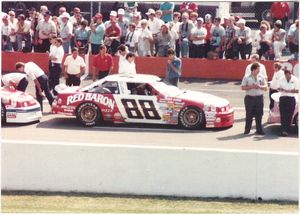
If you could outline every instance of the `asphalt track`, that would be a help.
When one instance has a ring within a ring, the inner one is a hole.
[[[263,122],[266,135],[262,136],[254,134],[255,130],[255,122],[253,119],[253,128],[248,136],[243,134],[245,113],[243,103],[244,93],[240,88],[240,82],[225,81],[219,80],[186,80],[179,83],[179,88],[194,90],[210,93],[228,99],[235,110],[235,123],[231,128],[221,129],[208,129],[192,131],[180,129],[175,126],[150,125],[132,124],[104,124],[100,126],[89,128],[82,127],[73,116],[73,118],[60,115],[49,114],[50,107],[46,100],[44,104],[44,113],[40,123],[21,124],[12,124],[2,125],[2,140],[22,142],[48,142],[81,143],[93,143],[117,145],[130,145],[148,147],[169,147],[192,148],[222,149],[254,151],[287,152],[298,152],[299,148],[298,143],[298,132],[294,127],[289,137],[279,137],[280,124],[267,124],[269,98],[267,92],[265,95],[265,108]],[[34,96],[34,88],[32,83],[30,83],[27,91]],[[83,85],[90,83],[90,80],[84,80]]]

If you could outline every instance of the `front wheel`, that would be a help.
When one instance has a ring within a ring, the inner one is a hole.
[[[179,115],[179,121],[181,126],[186,129],[196,129],[203,128],[205,125],[205,115],[203,111],[195,107],[184,107],[186,108],[182,109]]]
[[[96,105],[92,103],[83,103],[77,108],[76,112],[76,116],[79,121],[85,126],[86,126],[90,127],[95,125],[100,119],[100,111],[97,105]]]

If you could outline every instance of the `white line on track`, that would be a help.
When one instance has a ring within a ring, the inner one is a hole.
[[[269,151],[247,150],[231,149],[219,148],[205,148],[183,147],[177,147],[155,146],[151,146],[149,143],[149,146],[133,145],[110,144],[100,144],[84,143],[64,142],[60,142],[54,141],[56,142],[44,141],[34,141],[8,140],[2,139],[2,150],[4,146],[5,148],[5,144],[20,144],[41,145],[51,145],[72,146],[76,146],[99,147],[103,147],[116,148],[120,147],[127,148],[131,148],[152,149],[173,150],[187,150],[204,151],[225,152],[232,152],[249,153],[266,154],[270,154],[291,155],[298,156],[298,152],[279,152]]]

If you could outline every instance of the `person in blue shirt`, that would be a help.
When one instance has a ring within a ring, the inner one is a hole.
[[[167,75],[167,79],[171,85],[178,86],[179,79],[181,76],[181,74],[182,62],[180,58],[176,57],[176,54],[174,49],[169,49],[167,53],[168,57],[167,72],[166,77]]]
[[[162,12],[162,16],[161,18],[165,23],[170,22],[174,21],[173,20],[173,14],[175,5],[174,2],[164,2],[160,4],[160,8],[159,8]]]

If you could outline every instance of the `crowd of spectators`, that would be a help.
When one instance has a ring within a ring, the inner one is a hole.
[[[78,47],[80,55],[90,53],[94,55],[98,54],[101,45],[105,45],[109,54],[113,56],[118,52],[118,47],[123,44],[127,46],[129,51],[139,56],[152,56],[167,57],[167,51],[171,48],[175,50],[177,57],[224,59],[248,59],[253,51],[255,46],[260,59],[280,60],[282,51],[288,47],[292,55],[291,59],[298,59],[299,45],[299,20],[286,28],[280,17],[272,23],[264,20],[260,23],[260,28],[254,38],[251,33],[252,29],[246,26],[246,20],[241,17],[227,16],[217,17],[207,14],[203,17],[199,17],[197,4],[192,2],[185,2],[181,4],[180,11],[174,11],[175,4],[171,2],[161,2],[159,10],[149,8],[145,15],[138,11],[138,4],[126,2],[123,8],[110,12],[109,20],[104,20],[102,13],[96,13],[91,20],[87,20],[82,16],[80,8],[75,7],[71,13],[67,12],[65,7],[60,7],[58,16],[54,16],[48,9],[46,5],[41,6],[39,12],[34,8],[30,9],[28,15],[20,14],[17,18],[13,10],[2,16],[1,28],[2,38],[2,51],[29,52],[45,52],[50,50],[50,38],[55,37],[62,38],[62,45],[65,53],[69,54],[74,47]],[[143,20],[145,16],[149,17]]]

